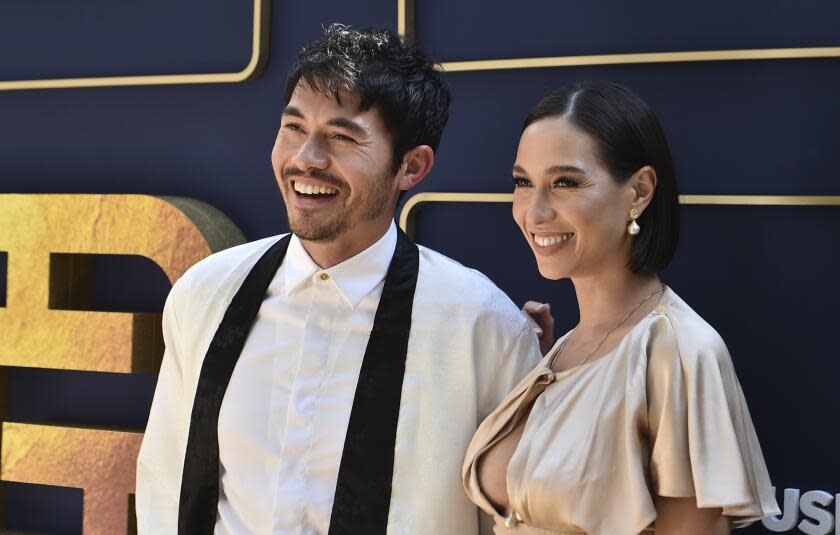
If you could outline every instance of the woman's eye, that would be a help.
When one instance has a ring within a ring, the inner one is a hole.
[[[577,186],[577,183],[573,180],[564,177],[560,177],[554,181],[554,186],[561,188],[569,188]]]
[[[528,187],[530,186],[530,181],[526,179],[518,177],[514,177],[513,179],[514,189]]]

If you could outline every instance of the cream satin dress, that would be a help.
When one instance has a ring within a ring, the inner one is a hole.
[[[634,326],[608,355],[556,374],[548,367],[563,338],[487,418],[478,429],[468,449],[463,467],[463,482],[468,496],[495,520],[495,534],[520,535],[583,533],[598,535],[638,535],[656,520],[653,497],[696,497],[698,507],[721,508],[737,527],[780,513],[750,415],[727,348],[718,333],[668,287],[655,309]],[[510,528],[483,493],[477,475],[478,458],[513,429],[522,418],[527,418],[523,434],[505,473],[510,504],[523,522]]]

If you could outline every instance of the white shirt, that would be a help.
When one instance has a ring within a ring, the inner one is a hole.
[[[384,279],[396,246],[397,234],[393,221],[385,235],[368,249],[331,268],[321,269],[309,256],[298,237],[292,236],[285,259],[272,281],[227,388],[219,418],[219,446],[221,465],[221,485],[216,533],[220,535],[249,533],[298,534],[327,534],[342,452],[360,369],[384,283]]]

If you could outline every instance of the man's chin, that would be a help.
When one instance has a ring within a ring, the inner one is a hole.
[[[320,243],[328,243],[333,242],[339,239],[345,230],[342,226],[319,226],[301,225],[290,222],[290,229],[299,239],[311,242]]]
[[[308,242],[324,244],[335,242],[339,236],[327,236],[319,234],[304,234],[292,231],[300,240]]]

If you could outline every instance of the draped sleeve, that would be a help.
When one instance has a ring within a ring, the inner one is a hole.
[[[647,397],[648,433],[650,444],[650,461],[649,470],[651,494],[667,497],[695,497],[699,508],[721,508],[725,516],[731,517],[735,526],[741,526],[767,516],[780,514],[751,417],[728,350],[716,331],[691,310],[679,310],[684,303],[676,302],[665,314],[667,321],[658,323],[663,328],[648,340]]]

